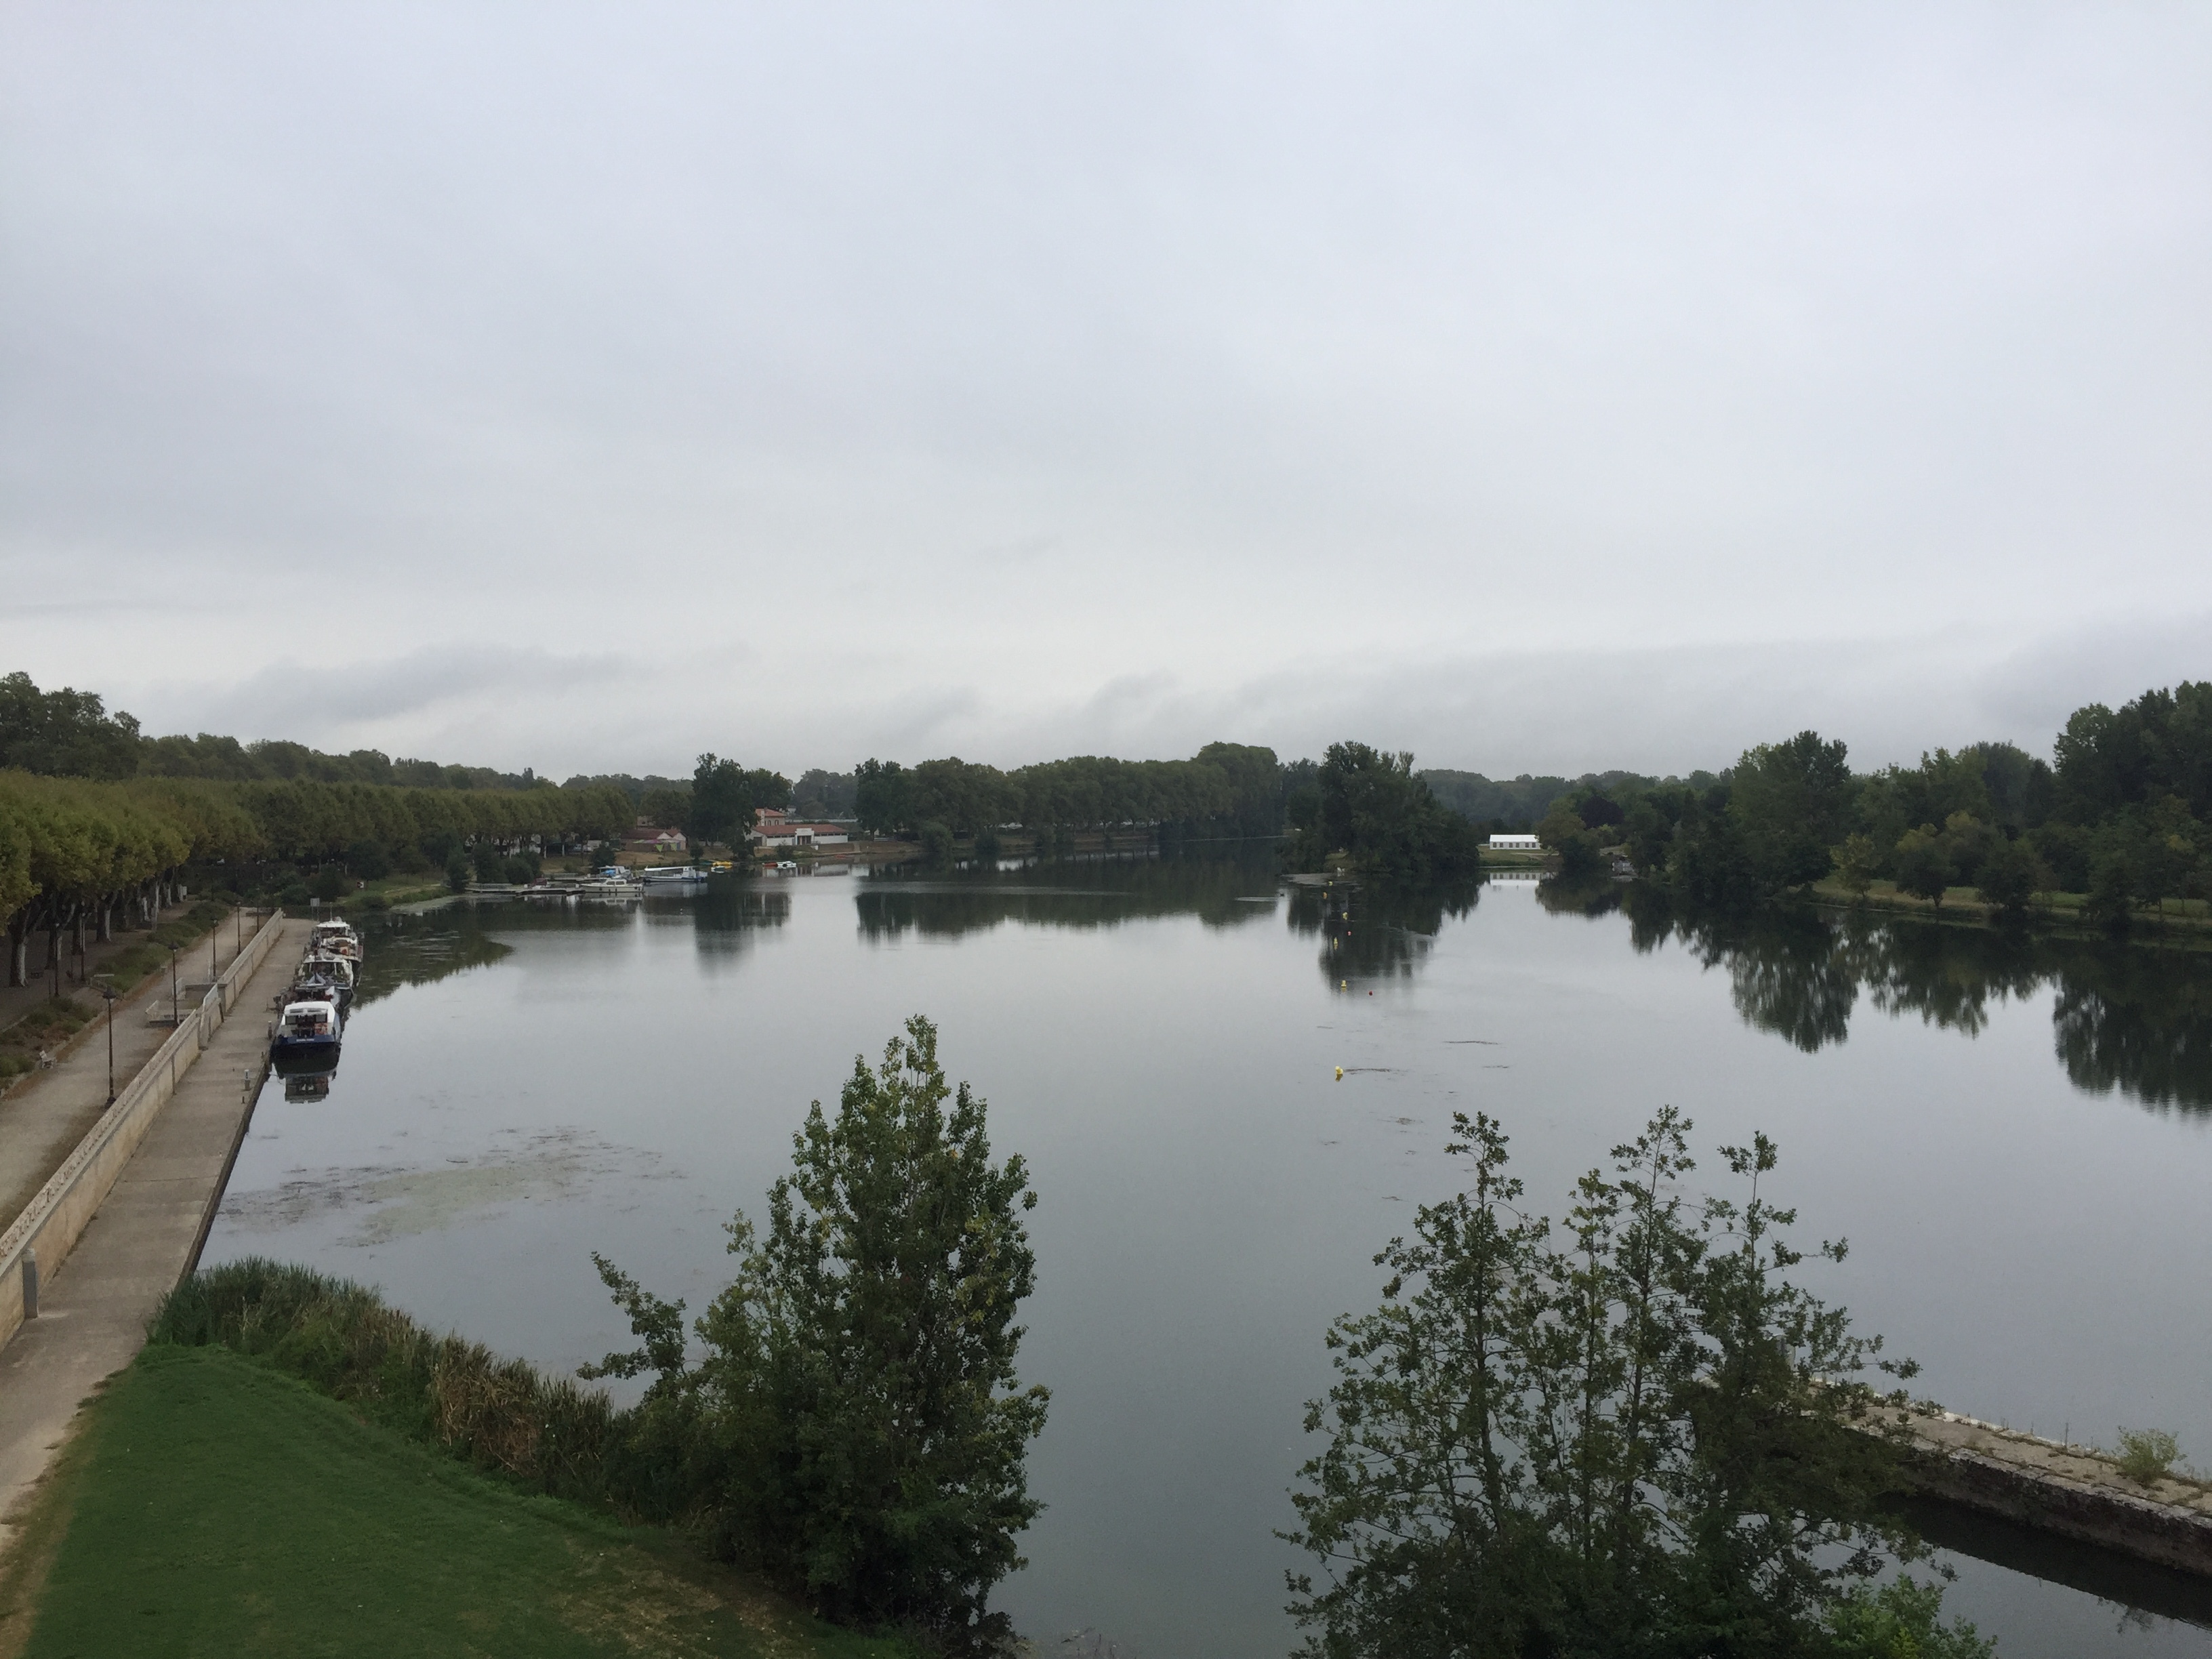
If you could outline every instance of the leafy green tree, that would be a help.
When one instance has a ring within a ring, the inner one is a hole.
[[[1872,838],[1863,832],[1854,832],[1831,852],[1838,882],[1855,899],[1863,899],[1870,888],[1875,873],[1876,854]]]
[[[1951,852],[1940,834],[1929,824],[1907,832],[1898,842],[1893,858],[1899,889],[1931,901],[1939,908],[1955,873]]]
[[[941,822],[933,820],[921,824],[918,832],[924,863],[933,867],[941,868],[950,864],[954,852],[955,840],[951,828]]]
[[[444,875],[449,889],[455,893],[465,892],[474,872],[472,862],[466,848],[456,844],[450,850],[444,861]]]
[[[643,1406],[642,1455],[658,1450],[732,1552],[842,1623],[916,1631],[939,1644],[994,1652],[1011,1632],[986,1604],[993,1585],[1023,1564],[1013,1541],[1042,1507],[1026,1492],[1025,1447],[1043,1428],[1048,1394],[1018,1383],[1017,1308],[1032,1290],[1035,1261],[1021,1216],[1036,1202],[1019,1156],[993,1164],[985,1104],[965,1084],[951,1090],[938,1060],[936,1029],[917,1016],[872,1071],[858,1058],[832,1120],[816,1102],[794,1143],[794,1172],[773,1188],[764,1240],[740,1212],[728,1228],[739,1273],[696,1325],[704,1356],[687,1364],[679,1303],[661,1303],[605,1260],[599,1267],[642,1346],[585,1370],[586,1376],[659,1373]]]
[[[647,789],[641,799],[639,814],[653,827],[678,829],[688,836],[696,833],[691,827],[693,798],[689,788],[671,786]]]
[[[307,883],[311,896],[326,902],[335,902],[347,890],[349,884],[342,868],[336,865],[324,865]]]
[[[0,678],[0,769],[15,769],[40,775],[111,780],[128,777],[137,770],[142,742],[136,718],[122,711],[108,714],[100,696],[68,688],[42,693],[27,673],[18,671]]]
[[[897,762],[883,762],[870,758],[855,769],[854,811],[861,829],[875,835],[893,835],[909,827],[913,821],[910,797],[911,777]]]
[[[1810,1654],[1828,1652],[1832,1621],[1887,1558],[1911,1558],[1917,1547],[1881,1500],[1894,1478],[1894,1448],[1878,1416],[1902,1396],[1877,1395],[1865,1374],[1912,1375],[1789,1278],[1803,1257],[1787,1241],[1795,1217],[1760,1192],[1778,1158],[1766,1139],[1723,1152],[1747,1192],[1741,1201],[1684,1197],[1688,1123],[1669,1107],[1614,1154],[1613,1174],[1583,1177],[1560,1234],[1525,1210],[1495,1121],[1457,1115],[1454,1152],[1474,1158],[1472,1189],[1417,1212],[1413,1240],[1396,1240],[1376,1260],[1390,1273],[1381,1309],[1331,1328],[1336,1383],[1306,1418],[1327,1444],[1303,1469],[1295,1541],[1319,1558],[1322,1576],[1292,1575],[1293,1612],[1316,1659],[1516,1659],[1530,1654]]]
[[[1826,1616],[1833,1659],[1995,1659],[1995,1641],[1980,1637],[1972,1624],[1960,1620],[1946,1626],[1941,1619],[1942,1588],[1938,1583],[1920,1582],[1907,1575],[1877,1587],[1854,1586],[1844,1594]]]
[[[1411,885],[1473,874],[1480,869],[1480,838],[1468,821],[1442,805],[1413,771],[1411,752],[1389,755],[1358,742],[1331,744],[1316,774],[1319,808],[1313,823],[1286,842],[1285,855],[1297,868],[1318,869],[1329,854],[1341,852],[1355,869]]]
[[[1555,806],[1537,826],[1536,833],[1541,844],[1559,856],[1561,879],[1570,884],[1587,879],[1599,872],[1602,862],[1599,837],[1585,826],[1583,819],[1563,803]]]
[[[690,789],[685,830],[696,842],[739,846],[756,825],[759,808],[787,808],[793,796],[790,782],[781,775],[762,769],[748,770],[736,762],[708,753],[699,756]]]
[[[366,880],[377,880],[390,872],[391,860],[383,843],[374,837],[361,837],[349,846],[345,857],[346,866],[351,873]]]
[[[1732,775],[1728,810],[1736,827],[1748,882],[1765,898],[1823,878],[1832,867],[1830,850],[1849,830],[1854,789],[1844,742],[1824,740],[1808,730],[1783,744],[1760,745],[1744,752]]]
[[[2130,861],[2124,852],[2112,850],[2099,856],[2094,866],[2082,910],[2086,918],[2115,933],[2125,932],[2131,921],[2136,885]]]
[[[1983,858],[1976,878],[1977,890],[1983,902],[2011,916],[2024,915],[2037,893],[2051,890],[2055,878],[2025,837],[1997,843]]]

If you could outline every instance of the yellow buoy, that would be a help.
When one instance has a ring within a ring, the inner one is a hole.
[[[1337,1080],[1340,1080],[1344,1075],[1344,1068],[1340,1066],[1335,1066],[1335,1074]]]

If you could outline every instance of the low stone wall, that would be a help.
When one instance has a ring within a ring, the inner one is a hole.
[[[144,1066],[119,1091],[115,1100],[31,1202],[0,1237],[0,1346],[14,1335],[26,1317],[27,1266],[34,1263],[38,1276],[50,1278],[74,1247],[182,1077],[243,1000],[249,981],[283,933],[285,916],[276,910]]]
[[[2112,1459],[2093,1448],[2066,1445],[1954,1413],[1912,1413],[1905,1419],[1911,1446],[1908,1472],[1915,1490],[1961,1505],[2191,1574],[2212,1577],[2212,1490],[2195,1481],[2168,1478],[2145,1486],[2124,1475]]]

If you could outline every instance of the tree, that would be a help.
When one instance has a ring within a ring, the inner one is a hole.
[[[1737,828],[1748,881],[1764,898],[1821,878],[1832,868],[1831,849],[1848,830],[1854,787],[1843,741],[1826,742],[1809,729],[1783,744],[1759,745],[1742,754],[1732,775],[1728,810]]]
[[[1863,833],[1856,832],[1845,837],[1843,843],[1831,850],[1838,883],[1855,900],[1863,899],[1869,889],[1874,875],[1875,853],[1872,838]]]
[[[1893,858],[1898,886],[1903,890],[1929,900],[1939,908],[1954,873],[1951,854],[1932,824],[1907,832],[1898,842]]]
[[[739,846],[757,822],[757,810],[763,807],[786,808],[793,793],[788,780],[766,769],[745,769],[736,762],[708,753],[699,756],[692,780],[687,832],[697,842]]]
[[[1997,843],[1983,859],[1976,878],[1978,892],[1983,902],[2011,916],[2023,915],[2037,893],[2051,890],[2055,881],[2049,869],[2036,854],[2031,844],[2023,838]]]
[[[0,769],[16,769],[40,775],[114,780],[130,776],[137,771],[142,740],[137,719],[121,710],[109,715],[100,696],[68,688],[42,693],[27,673],[18,671],[0,678]]]
[[[694,804],[690,791],[681,787],[664,787],[647,790],[641,798],[639,815],[653,826],[678,829],[688,834],[695,833],[690,827]]]
[[[1332,744],[1317,771],[1318,809],[1311,824],[1291,837],[1284,852],[1297,868],[1318,868],[1330,853],[1342,852],[1354,868],[1409,885],[1473,874],[1480,869],[1480,840],[1469,822],[1437,802],[1426,784],[1413,775],[1412,753],[1386,754],[1362,743]]]
[[[728,1226],[739,1273],[696,1324],[705,1357],[687,1365],[678,1304],[661,1303],[603,1259],[599,1267],[643,1345],[585,1370],[585,1375],[659,1373],[641,1413],[690,1470],[709,1472],[702,1497],[732,1550],[842,1623],[919,1630],[939,1643],[982,1650],[1008,1636],[1005,1616],[986,1611],[991,1586],[1022,1564],[1013,1540],[1042,1507],[1026,1492],[1026,1443],[1042,1431],[1049,1395],[1017,1379],[1018,1306],[1033,1287],[1034,1259],[1021,1216],[1036,1202],[1019,1156],[993,1164],[985,1104],[964,1083],[952,1091],[939,1063],[935,1027],[916,1016],[872,1071],[858,1057],[833,1121],[816,1101],[794,1142],[794,1173],[775,1184],[764,1241],[740,1212]]]
[[[354,841],[348,848],[345,857],[346,868],[356,876],[368,880],[377,880],[390,872],[391,860],[383,842],[373,837],[361,837]]]
[[[1376,1312],[1339,1320],[1329,1334],[1337,1378],[1327,1399],[1310,1404],[1306,1427],[1328,1441],[1303,1469],[1296,1541],[1320,1559],[1322,1576],[1292,1575],[1293,1616],[1314,1634],[1304,1650],[1318,1659],[1512,1659],[1535,1653],[1821,1653],[1885,1556],[1909,1559],[1918,1548],[1883,1502],[1896,1455],[1878,1415],[1903,1397],[1878,1395],[1865,1374],[1912,1375],[1788,1276],[1803,1257],[1787,1241],[1795,1217],[1760,1191],[1778,1160],[1770,1140],[1723,1151],[1746,1196],[1694,1204],[1681,1194],[1689,1124],[1668,1107],[1613,1154],[1613,1173],[1583,1176],[1560,1234],[1522,1208],[1498,1124],[1456,1114],[1454,1152],[1474,1158],[1472,1189],[1416,1212],[1413,1240],[1395,1240],[1376,1260],[1390,1275]]]
[[[880,762],[872,758],[860,764],[855,772],[854,811],[861,829],[874,835],[893,835],[908,827],[912,821],[909,797],[911,777],[896,762]]]
[[[1559,856],[1561,878],[1569,883],[1583,880],[1598,872],[1601,864],[1600,839],[1588,829],[1580,815],[1561,804],[1557,805],[1537,826],[1536,832],[1540,843]]]
[[[2115,933],[2125,932],[2130,923],[2136,885],[2130,863],[2124,853],[2114,851],[2100,855],[2094,865],[2082,912],[2087,919]]]

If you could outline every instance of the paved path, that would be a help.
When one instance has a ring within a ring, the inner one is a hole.
[[[104,1008],[51,1070],[21,1077],[0,1100],[0,1230],[12,1223],[99,1119],[108,1100],[106,1015]],[[143,987],[114,1004],[115,1078],[119,1089],[170,1035],[171,1026],[148,1024],[149,1012],[168,1013],[172,1000],[167,967]],[[195,1008],[211,978],[210,939],[206,935],[180,953],[180,984],[198,988],[182,998],[185,1009]],[[214,929],[214,959],[225,968],[237,957],[239,927],[228,919]],[[79,994],[79,1004],[98,1006],[98,998],[88,993]],[[123,935],[119,944],[143,943],[143,935]]]
[[[75,1249],[42,1287],[39,1318],[27,1322],[0,1353],[0,1549],[12,1534],[4,1519],[23,1498],[68,1432],[80,1402],[105,1378],[136,1356],[159,1301],[193,1266],[250,1116],[252,1094],[266,1068],[267,1009],[295,969],[310,924],[293,920],[249,981],[240,1001],[167,1103]],[[105,1096],[105,1049],[101,1048],[101,1094]]]
[[[39,965],[25,987],[0,987],[0,1029],[3,1029],[52,995],[54,981],[44,955],[49,935],[42,932],[33,937],[31,960]],[[84,964],[88,976],[98,974],[110,959],[121,952],[148,942],[145,929],[124,930],[119,926],[110,942],[101,943],[88,938]],[[210,970],[209,938],[204,933],[179,951],[180,976],[204,984],[214,976]],[[82,1004],[96,1003],[97,996],[76,975],[78,962],[64,930],[60,989],[64,994],[76,994]],[[221,964],[227,966],[239,951],[239,924],[235,912],[215,928]],[[161,921],[175,921],[200,901],[194,898],[163,909]],[[245,937],[249,941],[257,919],[249,910],[244,921]],[[161,978],[166,988],[167,975],[165,967]]]

